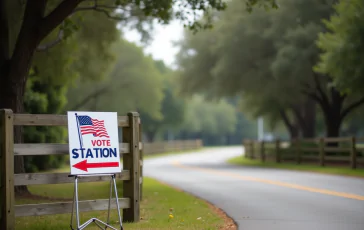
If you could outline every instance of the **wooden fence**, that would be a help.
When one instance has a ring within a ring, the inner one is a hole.
[[[358,142],[364,141],[364,138],[348,137],[342,137],[338,138],[324,138],[302,139],[298,139],[288,142],[282,142],[278,140],[267,142],[268,141],[245,140],[242,142],[245,149],[245,157],[252,159],[259,159],[263,162],[266,161],[275,161],[276,163],[285,162],[294,162],[298,164],[303,163],[317,163],[322,166],[329,164],[334,165],[347,165],[354,169],[360,167],[364,167],[364,148]]]
[[[150,155],[158,153],[177,152],[183,151],[187,151],[199,149],[203,147],[203,143],[202,140],[198,139],[196,140],[182,140],[164,141],[160,142],[144,143],[143,146],[143,154],[146,155]]]
[[[14,190],[14,186],[44,184],[52,184],[73,183],[72,178],[68,177],[68,173],[34,173],[14,174],[14,156],[49,155],[64,154],[68,154],[68,144],[14,144],[13,136],[13,130],[14,126],[67,126],[67,115],[57,115],[15,114],[10,110],[2,109],[0,113],[0,178],[1,192],[0,196],[1,214],[1,220],[0,229],[5,230],[15,230],[15,217],[28,216],[35,216],[67,213],[71,213],[72,206],[72,202],[45,203],[37,204],[15,205]],[[131,112],[126,116],[118,116],[118,126],[122,128],[122,143],[120,143],[120,150],[123,160],[123,170],[117,175],[117,179],[123,181],[123,197],[119,198],[120,206],[123,210],[123,221],[128,222],[137,222],[140,218],[140,208],[142,173],[142,154],[140,118],[138,113]],[[80,201],[79,208],[80,212],[107,210],[109,199]],[[111,180],[109,177],[87,177],[82,179],[78,182],[90,182]],[[111,208],[116,209],[115,205]]]

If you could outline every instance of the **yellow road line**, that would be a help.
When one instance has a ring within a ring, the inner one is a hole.
[[[285,187],[294,189],[323,194],[335,196],[364,201],[364,196],[360,195],[353,194],[341,192],[339,192],[323,189],[316,188],[305,186],[294,184],[284,182],[276,181],[265,179],[246,176],[241,175],[233,173],[226,172],[219,170],[210,169],[191,166],[182,165],[180,162],[176,161],[175,160],[172,164],[177,167],[182,168],[205,172],[212,174],[229,177],[235,178],[248,181],[252,181],[257,182]]]

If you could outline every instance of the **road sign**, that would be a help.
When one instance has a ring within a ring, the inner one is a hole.
[[[120,173],[121,171],[119,148],[117,113],[111,112],[78,112],[68,111],[68,125],[69,147],[71,175],[93,174],[112,173]]]

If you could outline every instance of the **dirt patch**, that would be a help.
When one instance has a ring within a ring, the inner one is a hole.
[[[220,217],[224,219],[224,226],[223,226],[218,229],[223,230],[236,230],[238,229],[236,223],[235,224],[234,220],[227,216],[227,214],[222,210],[217,207],[206,201],[205,201],[213,211],[219,215]]]
[[[222,226],[218,229],[221,230],[238,230],[237,225],[234,220],[227,215],[224,211],[219,208],[215,206],[209,202],[200,197],[197,197],[206,203],[212,211],[219,215],[224,221],[224,226]],[[164,182],[160,181],[157,181],[160,183],[170,187],[176,190],[177,191],[186,193],[196,197],[196,196],[188,192],[181,190],[181,189]]]

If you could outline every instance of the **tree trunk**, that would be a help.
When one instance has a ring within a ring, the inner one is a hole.
[[[326,137],[330,138],[331,137],[339,137],[340,135],[340,130],[341,122],[333,119],[329,119],[326,123]]]
[[[299,127],[296,121],[294,124],[290,119],[286,112],[282,109],[279,111],[281,116],[282,120],[286,127],[288,132],[289,132],[290,138],[291,140],[296,139],[299,137]]]
[[[148,142],[154,142],[155,138],[157,132],[155,131],[146,131],[145,134],[148,140]]]
[[[293,105],[292,108],[294,116],[298,124],[303,138],[311,138],[315,137],[316,119],[316,108],[315,101],[308,97],[302,104]]]
[[[322,110],[324,114],[325,123],[326,127],[326,137],[330,138],[331,137],[339,137],[340,135],[340,131],[342,120],[342,109],[345,96],[342,96],[339,91],[338,92],[335,88],[331,88],[329,93],[331,101],[327,101],[327,104],[322,104]],[[327,146],[333,147],[337,147],[339,143],[333,142],[335,143],[328,143]]]
[[[304,107],[303,115],[304,113],[304,120],[305,124],[303,129],[302,130],[302,134],[303,138],[314,138],[316,133],[316,104],[312,99],[308,98],[307,99],[304,104],[303,109]]]
[[[12,109],[14,113],[23,113],[24,93],[25,87],[32,59],[36,48],[40,42],[38,23],[41,21],[45,11],[46,4],[46,0],[40,0],[38,1],[27,1],[22,25],[17,39],[16,40],[15,47],[12,56],[5,56],[3,52],[0,59],[0,108],[5,108]],[[15,173],[25,173],[24,164],[24,158],[18,155],[14,160],[14,169]],[[14,143],[20,143],[23,141],[22,134],[22,127],[14,127]],[[26,186],[16,186],[15,191],[17,195],[30,194]]]
[[[12,109],[14,113],[23,113],[23,104],[24,86],[21,86],[22,83],[11,81],[11,76],[6,68],[2,68],[0,75],[0,108]],[[24,160],[22,156],[15,156],[14,163],[14,171],[16,174],[21,173],[25,173]],[[16,126],[14,129],[14,143],[23,143],[22,130],[23,128],[20,126]],[[26,186],[15,186],[15,193],[18,195],[23,195],[30,194]]]

